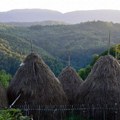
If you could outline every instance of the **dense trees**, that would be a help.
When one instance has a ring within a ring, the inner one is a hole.
[[[70,46],[71,52],[71,64],[77,69],[78,69],[87,65],[91,59],[91,56],[96,53],[98,53],[98,54],[102,52],[106,49],[108,40],[108,31],[111,30],[111,44],[119,43],[120,36],[119,38],[120,30],[120,24],[116,24],[104,22],[96,21],[98,22],[91,22],[83,23],[75,25],[60,25],[46,26],[42,26],[38,25],[29,27],[17,27],[5,25],[0,25],[0,38],[1,38],[8,42],[8,43],[12,50],[22,54],[26,54],[30,53],[31,45],[30,46],[30,41],[32,41],[33,46],[33,50],[38,53],[41,54],[42,57],[47,56],[47,57],[56,59],[56,57],[62,60],[63,61],[67,61],[66,56],[66,46]]]
[[[5,70],[1,70],[0,73],[0,82],[6,89],[8,87],[9,83],[12,78],[12,77],[8,72],[7,74]]]
[[[107,55],[108,54],[108,50],[107,50],[99,55],[97,54],[93,55],[93,57],[91,63],[84,68],[81,68],[78,72],[79,75],[85,80],[88,75],[90,72],[92,68],[95,63],[99,58],[101,56]],[[118,59],[120,59],[120,44],[119,44],[112,46],[110,49],[110,55],[111,55],[117,58]]]
[[[21,110],[17,109],[3,109],[5,110],[0,110],[0,120],[30,120],[30,118],[26,116],[23,116]]]
[[[20,64],[21,64],[22,60],[21,61],[22,57],[21,59],[16,57],[15,55],[13,56],[9,54],[3,53],[5,52],[0,52],[0,70],[2,70],[2,69],[6,71],[6,72],[12,74],[10,75],[14,75]],[[46,56],[44,56],[43,59],[44,59],[46,63],[51,69],[55,74],[56,75],[58,75],[61,71],[64,66],[61,61],[58,60],[53,58],[50,58]]]
[[[18,27],[6,25],[0,25],[0,43],[2,42],[4,45],[5,50],[2,50],[0,45],[0,50],[5,51],[6,51],[5,54],[9,54],[9,58],[0,53],[0,61],[0,69],[5,69],[5,70],[13,75],[21,62],[20,59],[22,60],[20,56],[29,54],[31,51],[31,47],[30,40],[32,43],[33,51],[34,51],[40,54],[44,60],[50,67],[56,75],[58,75],[62,68],[67,65],[67,62],[68,58],[67,53],[66,46],[70,46],[71,56],[71,64],[74,68],[78,70],[82,67],[84,68],[85,66],[91,62],[92,58],[91,56],[96,53],[99,54],[106,50],[107,49],[108,39],[108,34],[109,28],[111,31],[111,44],[119,43],[120,35],[119,37],[120,31],[120,24],[116,24],[104,22],[97,21],[97,22],[93,21],[95,22],[80,23],[82,24],[72,25],[60,25],[46,26],[42,26],[38,25],[29,27]],[[92,65],[88,65],[87,70],[88,72],[91,66]],[[84,73],[85,69],[81,69],[83,70],[78,72],[80,72]],[[11,51],[13,52],[8,52]],[[8,62],[9,59],[9,64]]]
[[[22,54],[18,52],[13,50],[9,44],[3,39],[0,39],[0,70],[4,69],[4,70],[12,75],[14,75],[19,66],[24,58],[25,58],[25,55]],[[46,63],[47,64],[49,65],[52,70],[55,74],[56,75],[58,75],[61,71],[63,67],[63,65],[61,61],[59,59],[55,59],[55,58],[49,55],[43,54],[42,56]],[[27,53],[26,54],[27,56]]]

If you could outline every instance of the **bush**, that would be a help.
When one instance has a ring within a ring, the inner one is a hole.
[[[85,80],[90,72],[92,67],[89,65],[85,68],[81,68],[78,72],[79,76],[84,80]]]
[[[31,119],[27,116],[23,116],[21,110],[17,109],[7,109],[5,110],[0,110],[0,120],[29,120]]]
[[[0,81],[5,88],[7,88],[11,79],[12,79],[12,77],[8,72],[7,74],[5,70],[1,70],[0,73]]]

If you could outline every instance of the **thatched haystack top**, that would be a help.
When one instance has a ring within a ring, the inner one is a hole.
[[[40,62],[42,60],[38,54],[32,53],[30,54],[25,58],[24,63],[33,62]]]
[[[117,75],[116,72],[117,74],[120,70],[119,69],[119,65],[117,64],[119,64],[117,60],[113,57],[110,55],[105,55],[107,56],[102,56],[96,63],[93,68],[91,73],[92,75],[92,76],[96,77],[94,76],[98,77],[102,77],[100,76],[108,78],[109,76],[110,78],[113,77],[111,78],[119,77],[115,75]]]
[[[106,55],[108,56],[104,56],[99,59],[94,66],[91,72],[85,81],[81,85],[79,91],[77,95],[77,102],[75,103],[82,104],[92,104],[97,105],[95,104],[103,105],[107,105],[105,104],[112,105],[116,103],[120,103],[120,65],[116,59],[109,55],[110,56]]]
[[[8,106],[7,94],[6,91],[2,85],[0,83],[0,109]]]
[[[74,83],[72,84],[77,83],[82,83],[83,81],[76,72],[75,69],[70,66],[66,66],[68,67],[64,68],[58,77],[61,82],[63,81],[64,82],[69,81],[71,84]]]
[[[76,104],[74,102],[76,98],[75,99],[76,92],[80,86],[80,85],[83,81],[78,75],[75,70],[75,68],[74,70],[71,66],[67,66],[61,73],[58,77],[58,78],[62,84],[64,90],[68,98],[70,104]]]
[[[21,94],[20,101],[19,99],[18,104],[21,104],[25,102],[32,103],[40,104],[45,105],[55,105],[66,104],[67,100],[66,96],[60,83],[59,80],[58,80],[50,69],[38,55],[34,53],[29,54],[24,61],[23,65],[19,68],[10,84],[9,88],[8,89],[8,96],[11,103],[19,94]]]

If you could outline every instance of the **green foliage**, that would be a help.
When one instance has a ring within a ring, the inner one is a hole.
[[[117,44],[115,45],[110,48],[110,55],[112,55],[113,56],[118,58],[116,59],[120,59],[120,44]],[[99,55],[101,56],[98,57],[103,56],[108,54],[108,50],[106,51]]]
[[[115,36],[111,36],[112,42],[113,44],[119,42],[119,38],[120,25],[118,24],[109,23],[103,22],[97,21],[99,22],[90,22],[74,25],[63,25],[43,26],[37,25],[29,27],[16,27],[5,25],[0,25],[0,37],[5,41],[7,41],[12,50],[18,52],[18,53],[27,54],[30,52],[30,41],[32,40],[33,45],[33,49],[34,51],[39,53],[43,58],[43,56],[47,56],[55,58],[58,57],[58,58],[66,61],[66,46],[70,46],[71,52],[71,58],[71,63],[75,68],[79,68],[84,65],[88,64],[92,54],[99,53],[105,50],[107,43],[107,37],[109,29],[111,29],[111,31],[114,31]],[[75,62],[73,61],[77,61],[77,63]]]
[[[78,71],[79,77],[80,75],[82,79],[85,80],[90,72],[91,72],[91,70],[96,61],[98,60],[100,56],[98,54],[94,54],[92,58],[92,59],[91,63],[84,68],[82,68]]]
[[[97,60],[98,60],[100,56],[98,54],[94,54],[92,58],[92,60],[90,64],[90,66],[93,66]]]
[[[4,53],[5,52],[0,52],[0,70],[4,70],[8,73],[12,74],[10,75],[14,75],[14,74],[19,66],[21,62],[20,59],[17,58]]]
[[[0,69],[3,69],[9,73],[13,75],[14,75],[21,62],[25,57],[26,56],[19,53],[17,53],[21,51],[18,50],[18,52],[13,52],[13,51],[8,43],[8,41],[4,41],[6,40],[0,38]],[[56,75],[58,75],[61,71],[63,67],[63,65],[60,61],[55,59],[54,57],[50,57],[49,55],[46,55],[45,52],[43,58],[45,61],[50,67],[55,74]]]
[[[97,54],[93,55],[93,57],[91,63],[84,68],[81,68],[78,72],[79,76],[81,76],[83,80],[85,80],[89,74],[93,66],[96,62],[101,56],[104,56],[108,54],[108,50],[106,50],[106,51],[99,55]],[[110,49],[110,55],[111,55],[117,58],[118,59],[120,59],[120,44],[119,44],[112,46]]]
[[[81,68],[78,72],[79,76],[81,76],[81,77],[84,81],[90,72],[92,67],[89,65],[85,68]]]
[[[18,109],[7,109],[5,110],[0,110],[0,120],[30,120],[30,118],[26,116],[23,116],[20,110]]]
[[[7,88],[11,79],[12,79],[12,76],[8,73],[5,72],[5,70],[1,70],[0,73],[0,81],[5,88]]]
[[[32,41],[33,50],[41,55],[42,57],[45,61],[50,67],[57,76],[61,70],[61,66],[62,66],[66,65],[67,57],[67,53],[66,46],[70,46],[71,56],[71,65],[78,70],[79,70],[80,67],[83,67],[90,63],[90,62],[92,58],[91,56],[96,53],[99,54],[105,50],[107,46],[108,42],[108,31],[110,30],[112,31],[111,40],[111,44],[119,43],[120,38],[119,33],[120,35],[120,24],[116,24],[98,21],[97,22],[93,21],[95,22],[89,22],[73,25],[63,25],[43,26],[37,25],[29,27],[17,27],[6,25],[0,25],[0,39],[2,39],[2,47],[5,52],[5,53],[9,54],[9,56],[16,58],[15,56],[19,57],[19,55],[27,55],[31,50],[31,46],[30,41]],[[17,64],[18,60],[16,61],[13,60],[16,64],[17,67],[13,69],[14,68],[8,69],[12,66],[9,65],[8,68],[5,67],[5,70],[10,73],[14,75],[15,71],[19,64]],[[0,65],[0,69],[4,69]],[[57,64],[60,67],[56,68]],[[66,62],[61,62],[61,61],[65,61]]]
[[[44,59],[46,64],[49,66],[56,76],[58,76],[60,72],[61,72],[64,67],[64,66],[61,62],[60,60],[52,59],[45,57]]]

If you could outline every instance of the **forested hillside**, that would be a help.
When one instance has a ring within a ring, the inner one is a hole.
[[[101,56],[110,55],[114,56],[117,60],[118,59],[119,62],[120,58],[120,44],[117,44],[113,46],[109,49],[98,55],[98,54],[93,55],[92,61],[87,65],[85,66],[87,67],[81,68],[78,72],[78,73],[82,78],[84,81],[86,79],[94,65]]]
[[[31,52],[31,42],[32,40],[32,44],[33,50],[41,55],[45,61],[57,75],[58,75],[61,70],[63,66],[67,65],[68,53],[67,51],[69,50],[71,55],[71,65],[77,69],[77,70],[85,66],[89,63],[92,58],[92,55],[97,53],[97,54],[101,53],[107,49],[108,41],[108,35],[109,29],[111,32],[111,45],[116,44],[114,43],[119,43],[120,37],[120,24],[116,24],[97,21],[99,22],[90,22],[73,25],[61,25],[43,26],[37,25],[29,27],[17,27],[10,25],[5,25],[1,24],[0,27],[0,39],[6,44],[7,44],[12,52],[18,53],[18,57],[20,55],[24,56]]]
[[[18,49],[14,49],[15,46],[11,46],[9,43],[9,41],[4,40],[6,39],[1,39],[0,37],[0,70],[5,70],[6,72],[12,74],[10,75],[14,75],[16,71],[25,57],[28,53],[27,54],[26,50],[24,54],[20,52],[22,50],[17,50],[20,48],[18,47],[19,48],[15,47]],[[39,54],[41,53],[43,57],[43,58],[45,61],[50,67],[56,75],[58,75],[63,67],[63,64],[59,61],[53,57],[52,57],[47,54],[40,52]],[[23,49],[25,50],[24,47]],[[15,42],[14,44],[16,44]],[[27,47],[27,44],[26,45]]]

